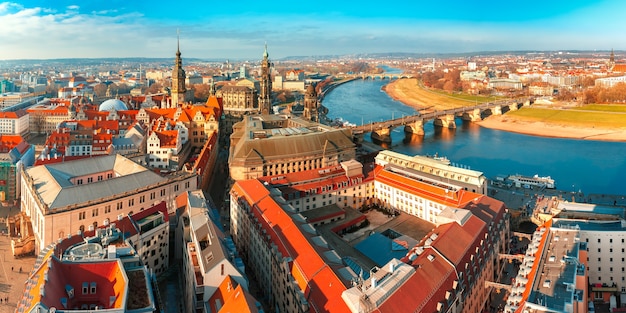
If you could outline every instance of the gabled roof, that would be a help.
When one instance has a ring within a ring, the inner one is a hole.
[[[232,276],[228,275],[221,283],[218,288],[207,302],[211,308],[211,312],[228,312],[255,313],[259,311],[256,305],[257,301],[252,295],[241,287]],[[216,306],[220,303],[221,307]]]
[[[178,134],[178,130],[165,130],[161,131],[154,131],[154,132],[158,137],[160,141],[160,147],[163,148],[174,147],[174,149],[177,145]]]
[[[4,150],[5,147],[7,151],[8,150],[13,149],[23,142],[27,144],[20,135],[12,135],[0,134],[0,150]],[[21,154],[24,151],[20,151]]]
[[[435,250],[429,248],[424,251],[412,264],[416,271],[406,282],[379,307],[380,312],[437,312],[437,306],[439,302],[445,302],[445,298],[446,292],[452,290],[454,282],[457,278],[455,268],[449,263]]]
[[[296,283],[304,293],[312,307],[311,312],[351,312],[341,297],[341,295],[347,288],[330,266],[321,256],[295,221],[280,206],[272,197],[268,197],[269,193],[260,181],[256,180],[236,181],[234,188],[235,193],[245,197],[248,203],[252,204],[251,214],[257,217],[262,228],[266,230],[272,241],[276,246],[283,258],[291,259],[291,274],[294,278]]]
[[[486,231],[486,224],[477,217],[472,215],[467,220],[463,225],[456,223],[447,223],[436,228],[433,232],[438,234],[431,244],[434,247],[451,262],[456,265],[459,270],[465,270],[464,266],[469,260],[469,256],[474,253],[475,246],[482,237],[479,235]]]
[[[215,96],[209,96],[208,100],[207,98],[206,106],[210,108],[218,109],[218,111],[221,116],[221,112],[223,112],[223,98],[219,98]]]
[[[152,119],[157,119],[162,116],[166,118],[168,118],[173,119],[177,109],[175,108],[152,108],[148,109],[145,109],[146,112],[152,121]]]

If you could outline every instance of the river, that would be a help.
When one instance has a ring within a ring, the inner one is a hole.
[[[525,135],[484,128],[474,123],[456,119],[457,129],[434,128],[431,120],[424,125],[425,135],[405,137],[403,127],[395,128],[391,135],[392,143],[389,149],[408,155],[434,155],[445,156],[454,164],[480,171],[490,178],[500,175],[519,174],[530,176],[551,176],[556,182],[557,188],[566,191],[581,191],[587,194],[626,194],[626,143],[549,138]],[[359,125],[373,121],[377,121],[415,114],[414,109],[390,98],[381,88],[390,81],[372,80],[356,80],[339,86],[325,96],[322,104],[329,109],[328,117],[332,119],[340,117],[352,123]],[[371,141],[370,134],[365,134],[365,140]]]

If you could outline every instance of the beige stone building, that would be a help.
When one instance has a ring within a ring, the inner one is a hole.
[[[243,85],[227,85],[216,91],[217,98],[222,98],[224,113],[229,116],[238,117],[245,115],[255,114],[259,113],[258,100],[256,89]]]
[[[54,241],[82,231],[95,229],[98,225],[107,224],[121,217],[142,211],[164,201],[171,216],[174,212],[176,196],[188,190],[195,190],[197,186],[197,179],[195,174],[184,173],[163,177],[148,169],[120,155],[111,155],[32,167],[21,172],[21,210],[31,218],[37,251]]]
[[[255,116],[246,116],[244,120],[234,125],[230,148],[229,162],[231,178],[235,180],[250,179],[264,176],[282,174],[337,165],[344,161],[354,159],[356,149],[350,129],[338,129],[287,115],[259,115]]]

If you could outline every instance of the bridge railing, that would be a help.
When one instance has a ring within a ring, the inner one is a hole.
[[[436,110],[433,111],[429,108],[418,111],[418,113],[413,115],[403,116],[402,117],[378,122],[372,122],[358,126],[352,126],[351,129],[366,131],[372,129],[379,129],[399,126],[414,122],[418,118],[425,120],[435,119],[436,118],[447,115],[452,115],[469,111],[476,109],[486,109],[504,105],[509,105],[515,103],[520,103],[520,99],[514,99],[512,100],[500,100],[492,102],[483,103],[473,106],[453,108],[454,109]],[[526,100],[521,100],[522,102]]]

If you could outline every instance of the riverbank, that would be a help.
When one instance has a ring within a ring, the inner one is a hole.
[[[481,97],[471,100],[449,94],[432,91],[426,88],[420,87],[417,79],[400,79],[389,83],[382,88],[391,98],[417,110],[428,109],[443,110],[474,105],[478,102],[488,101],[488,98]]]
[[[602,122],[591,122],[587,125],[570,125],[544,119],[535,119],[506,115],[492,116],[476,123],[482,127],[504,131],[529,135],[545,137],[589,140],[610,141],[626,141],[626,128],[602,127]],[[447,95],[428,90],[420,87],[415,79],[401,79],[387,84],[383,89],[391,98],[417,110],[428,108],[438,110],[442,110],[475,104],[473,102],[451,95]]]
[[[526,120],[514,117],[510,117],[506,115],[492,116],[476,123],[483,127],[522,134],[546,137],[608,141],[626,141],[626,129],[612,129],[597,127],[578,127],[565,125],[561,125],[537,121]]]

